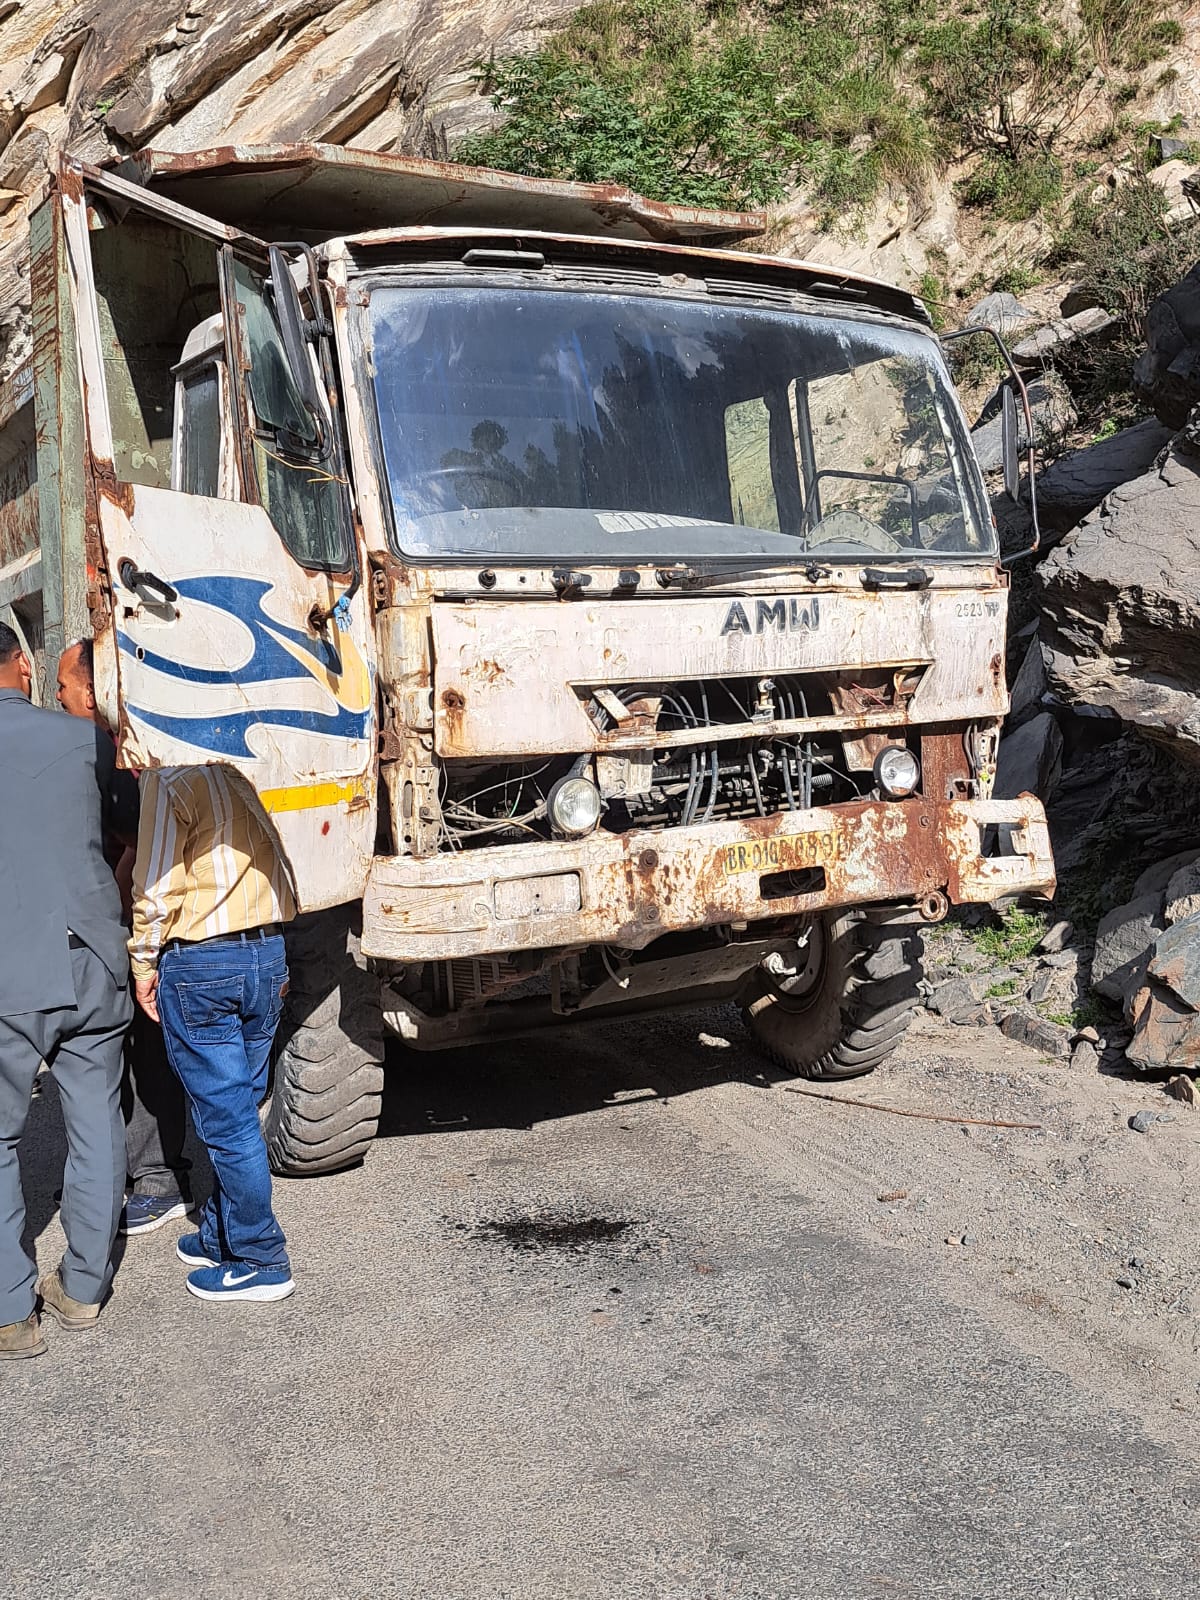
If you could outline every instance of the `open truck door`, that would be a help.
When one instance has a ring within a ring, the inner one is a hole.
[[[312,257],[301,248],[291,255],[114,176],[71,162],[61,170],[58,190],[66,273],[75,310],[87,453],[85,543],[99,706],[118,736],[121,764],[131,767],[225,764],[258,794],[290,864],[302,910],[316,909],[361,897],[374,844],[376,723],[374,653],[364,551],[346,479],[335,390],[320,364],[323,315]]]

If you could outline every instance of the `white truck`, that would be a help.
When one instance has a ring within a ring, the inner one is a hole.
[[[439,1049],[622,1014],[735,1001],[760,1048],[787,1070],[832,1079],[871,1070],[897,1043],[918,992],[921,928],[956,904],[1053,891],[1053,866],[1039,801],[992,799],[999,728],[1007,706],[1004,660],[1008,580],[964,418],[922,302],[889,285],[734,248],[762,219],[654,205],[615,187],[561,184],[313,144],[138,155],[112,171],[65,162],[30,219],[34,360],[0,395],[0,613],[22,631],[47,685],[66,642],[94,637],[98,700],[128,767],[224,763],[258,800],[291,870],[302,915],[288,936],[293,985],[264,1126],[279,1171],[324,1172],[363,1158],[379,1120],[385,1024],[413,1049]]]

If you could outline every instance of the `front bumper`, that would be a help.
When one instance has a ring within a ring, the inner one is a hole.
[[[710,825],[485,848],[427,858],[389,857],[375,859],[364,899],[363,952],[370,957],[406,963],[484,957],[519,950],[606,943],[639,950],[666,933],[868,903],[923,902],[943,892],[952,903],[986,903],[1021,893],[1052,895],[1055,877],[1044,810],[1037,800],[1027,794],[1013,801],[865,802]]]

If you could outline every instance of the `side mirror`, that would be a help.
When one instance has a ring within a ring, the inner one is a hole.
[[[1028,474],[1031,539],[1027,545],[1002,557],[1000,565],[1007,567],[1037,551],[1040,545],[1035,478],[1036,467],[1033,417],[1026,386],[1003,339],[992,328],[963,328],[940,336],[943,348],[955,341],[975,337],[991,337],[1009,372],[1001,392],[1002,420],[1002,467],[1005,492],[1015,501],[1020,497],[1020,459],[1024,453]],[[1024,423],[1024,439],[1020,437],[1022,419]]]
[[[287,258],[279,246],[273,244],[269,250],[270,278],[276,313],[291,380],[306,411],[311,415],[316,429],[318,448],[323,450],[326,436],[326,417],[324,404],[313,370],[309,352],[309,329],[300,304],[299,293],[290,271]],[[309,270],[311,280],[313,268],[310,259]],[[314,282],[309,285],[315,294]]]

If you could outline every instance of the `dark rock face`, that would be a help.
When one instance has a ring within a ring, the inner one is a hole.
[[[1059,458],[1037,480],[1038,509],[1044,532],[1067,528],[1100,505],[1105,498],[1123,484],[1148,472],[1172,438],[1172,431],[1153,419],[1147,419],[1089,447]]]
[[[1051,688],[1066,700],[1103,707],[1152,738],[1170,745],[1176,754],[1200,758],[1200,457],[1179,453],[1172,446],[1161,465],[1117,489],[1039,566],[1039,579],[1047,669]]]
[[[1200,404],[1200,262],[1176,285],[1152,302],[1146,318],[1147,349],[1134,366],[1133,383],[1136,394],[1153,408],[1160,420],[1171,429],[1183,429],[1193,408]]]
[[[994,794],[997,799],[1012,799],[1027,792],[1044,799],[1052,793],[1061,774],[1062,736],[1052,715],[1043,711],[1002,739],[998,758]]]

